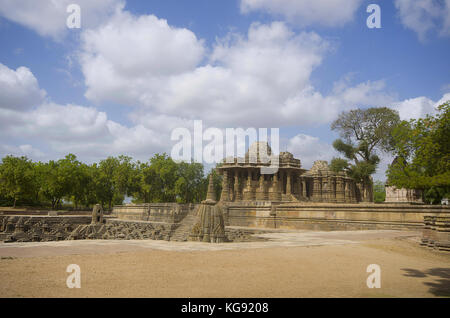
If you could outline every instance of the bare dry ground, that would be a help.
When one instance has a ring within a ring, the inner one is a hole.
[[[417,245],[417,232],[407,235],[389,231],[359,231],[355,232],[309,232],[285,233],[276,238],[276,234],[272,234],[272,241],[266,242],[213,244],[199,243],[183,243],[152,241],[135,241],[107,242],[83,241],[39,243],[0,244],[0,297],[443,297],[450,297],[450,255],[428,250]],[[70,289],[65,285],[68,274],[65,270],[69,264],[78,264],[81,269],[81,289]],[[378,264],[381,268],[381,289],[369,289],[366,284],[367,275],[366,269],[369,264]]]

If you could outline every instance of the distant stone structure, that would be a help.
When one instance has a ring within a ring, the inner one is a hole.
[[[422,204],[423,202],[422,195],[423,197],[423,191],[416,189],[412,189],[398,188],[390,184],[390,180],[387,180],[385,188],[385,192],[386,194],[385,199],[385,203],[417,203]],[[397,157],[392,161],[391,165],[395,165],[399,158]]]
[[[386,186],[385,189],[386,195],[385,202],[388,203],[423,203],[422,196],[422,191],[417,189],[409,189],[401,188],[399,189],[394,186]]]
[[[244,158],[236,158],[226,159],[217,169],[218,173],[223,175],[222,191],[220,201],[227,202],[260,201],[285,202],[299,202],[303,201],[337,203],[373,202],[373,194],[371,188],[357,183],[343,173],[336,173],[330,170],[327,161],[315,161],[313,167],[309,170],[302,169],[300,160],[295,158],[290,152],[282,152],[276,157],[272,155],[270,146],[265,142],[257,142],[251,145]],[[261,174],[261,168],[270,168],[269,158],[278,158],[278,172],[271,174]]]

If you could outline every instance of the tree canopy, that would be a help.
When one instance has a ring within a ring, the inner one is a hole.
[[[100,203],[109,209],[115,204],[122,204],[126,197],[131,197],[133,202],[139,203],[160,202],[169,202],[192,203],[199,202],[206,197],[208,178],[204,174],[203,164],[182,162],[176,163],[166,154],[156,154],[146,162],[135,161],[127,156],[109,157],[93,164],[86,164],[78,161],[75,155],[69,154],[63,159],[44,162],[34,162],[25,157],[5,156],[0,164],[0,202],[4,205],[16,205],[16,203],[31,205],[47,205],[53,208],[60,208],[63,202],[71,202],[74,208],[89,207],[96,203]],[[212,170],[216,192],[220,194],[221,186],[220,177]]]
[[[393,131],[393,151],[395,155],[395,159],[388,169],[387,174],[389,184],[401,188],[408,188],[425,190],[426,197],[433,198],[441,197],[450,193],[450,100],[437,107],[438,112],[435,116],[428,115],[424,118],[420,118],[416,120],[402,121]]]
[[[377,151],[387,152],[392,150],[393,145],[393,141],[391,133],[400,121],[398,112],[387,107],[358,109],[342,112],[332,124],[331,128],[339,133],[341,139],[336,139],[333,143],[333,147],[346,158],[334,158],[329,167],[336,172],[345,171],[356,180],[360,182],[368,182],[370,177],[375,171],[380,160],[377,154]]]

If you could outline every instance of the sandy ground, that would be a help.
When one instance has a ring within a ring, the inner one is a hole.
[[[262,234],[270,241],[262,242],[211,244],[190,242],[140,241],[65,241],[61,242],[0,244],[0,297],[433,297],[450,296],[450,255],[428,250],[418,245],[418,233],[401,231],[302,232],[287,232]],[[78,264],[81,269],[81,289],[70,289],[65,285],[68,274],[65,270],[69,264]],[[366,281],[369,275],[366,271],[368,264],[378,264],[381,268],[381,288],[367,288]]]

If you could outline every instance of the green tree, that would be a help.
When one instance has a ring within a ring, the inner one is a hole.
[[[110,211],[112,207],[113,201],[119,194],[119,188],[116,175],[120,163],[118,159],[114,157],[107,157],[109,158],[100,161],[98,165],[94,163],[95,175],[95,185],[97,197],[100,201],[102,205],[107,204]]]
[[[372,186],[371,176],[375,171],[380,160],[376,151],[390,152],[393,148],[394,142],[392,136],[392,132],[400,121],[398,112],[386,107],[379,108],[357,109],[346,112],[342,112],[336,120],[332,123],[331,128],[339,133],[341,138],[334,141],[333,146],[336,150],[342,154],[347,159],[338,158],[334,158],[330,165],[332,170],[337,172],[341,171],[345,171],[358,182],[363,183],[368,189],[368,195],[372,197]]]
[[[80,189],[82,186],[80,172],[81,162],[79,162],[74,154],[69,154],[64,157],[66,158],[55,161],[52,160],[47,163],[43,163],[39,162],[36,167],[39,178],[40,190],[42,196],[51,202],[52,210],[61,206],[63,198],[77,202],[81,200],[80,195]]]
[[[438,113],[434,116],[428,115],[424,118],[420,118],[416,120],[404,121],[393,131],[394,151],[396,158],[389,167],[387,173],[389,183],[399,188],[421,189],[425,191],[425,198],[430,202],[437,203],[441,197],[450,195],[450,100],[438,107]]]
[[[155,156],[150,159],[150,163],[143,171],[143,178],[148,190],[150,202],[176,202],[176,195],[175,184],[178,178],[178,166],[167,154],[163,153],[164,154],[155,154]]]
[[[7,156],[2,159],[0,167],[0,191],[5,197],[13,200],[13,207],[15,207],[18,200],[28,198],[32,198],[35,192],[36,186],[34,171],[34,165],[31,160],[24,156],[21,157]]]
[[[193,162],[189,163],[184,162],[180,162],[178,165],[178,178],[175,184],[175,191],[179,202],[183,203],[187,203],[200,202],[202,199],[203,193],[204,175],[203,166],[202,164]]]

